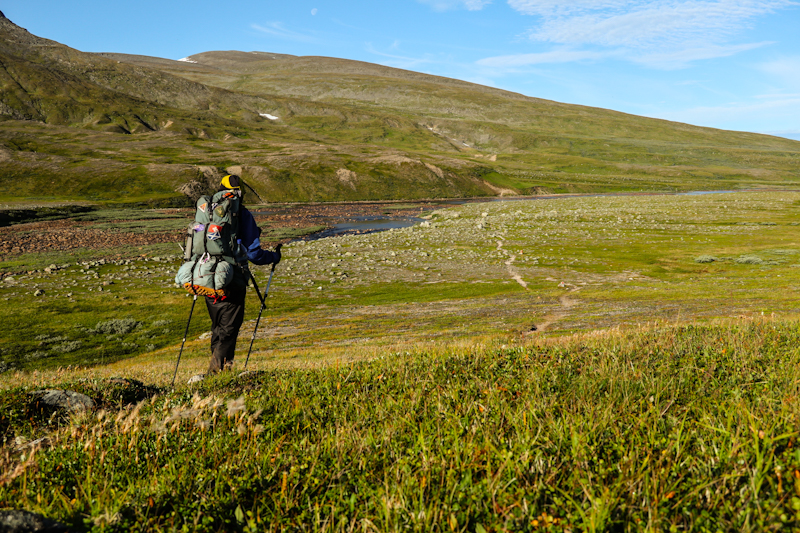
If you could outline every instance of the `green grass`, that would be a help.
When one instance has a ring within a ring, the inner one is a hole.
[[[104,264],[74,265],[50,274],[41,271],[57,254],[20,256],[0,264],[17,282],[0,281],[3,314],[0,428],[4,439],[0,505],[39,512],[79,530],[209,531],[355,530],[382,531],[757,531],[800,528],[800,467],[796,370],[800,357],[800,310],[796,296],[800,251],[797,228],[798,193],[761,192],[688,196],[584,197],[469,204],[433,212],[426,224],[387,232],[287,244],[277,267],[248,368],[257,372],[238,378],[259,306],[250,294],[234,372],[188,387],[185,380],[208,367],[208,321],[201,302],[195,310],[173,390],[169,390],[191,300],[172,286],[178,248],[167,244],[158,261],[138,250]],[[26,393],[45,388],[65,388],[87,393],[100,410],[73,418],[41,408]],[[22,444],[44,437],[50,441],[34,454]],[[94,261],[122,249],[81,251]],[[269,267],[252,267],[263,290]],[[118,376],[140,380],[146,387],[107,380]],[[103,225],[116,217],[111,211],[93,221]],[[115,283],[89,292],[105,280]]]
[[[38,296],[24,292],[12,284],[4,291],[6,303],[25,307],[25,312],[10,313],[5,319],[8,329],[2,350],[4,365],[12,364],[18,368],[46,368],[73,365],[103,364],[170,344],[182,333],[189,309],[183,309],[184,296],[173,289],[174,263],[153,263],[142,260],[88,267],[74,264],[54,275],[43,274],[36,284],[45,294]],[[97,326],[110,320],[130,320],[136,324],[135,330],[116,333],[99,330]],[[33,275],[24,274],[15,276],[17,283],[23,283]],[[21,337],[19,331],[30,332]],[[198,331],[199,323],[193,331]]]
[[[799,527],[800,505],[797,406],[798,322],[746,321],[703,326],[659,326],[597,336],[583,335],[532,344],[392,353],[374,361],[301,371],[272,370],[239,378],[225,376],[167,394],[120,411],[93,386],[95,396],[110,410],[48,425],[45,420],[21,427],[31,439],[50,427],[51,445],[31,456],[27,450],[6,455],[0,500],[59,520],[78,531],[146,529],[150,531],[279,531],[289,529],[347,531],[351,529],[431,531],[639,531],[643,530],[752,531]],[[12,389],[2,395],[6,406],[24,404],[23,389]]]
[[[528,332],[532,327],[560,332],[642,323],[655,318],[685,320],[767,313],[798,313],[794,287],[800,261],[795,193],[738,193],[691,196],[594,197],[520,202],[478,203],[435,212],[427,225],[370,235],[359,235],[287,244],[275,276],[264,324],[285,323],[286,332],[263,346],[263,350],[289,350],[314,343],[336,345],[355,335],[377,345],[440,338]],[[180,251],[174,242],[132,249],[119,247],[13,256],[0,264],[0,270],[15,273],[15,283],[0,282],[0,301],[6,302],[6,322],[14,326],[0,335],[5,351],[0,359],[7,367],[34,368],[105,362],[174,344],[187,317],[190,301],[172,285]],[[90,213],[94,225],[116,231],[161,231],[172,227],[178,240],[183,224],[180,216],[141,212],[145,220],[113,222],[123,215],[113,210]],[[100,321],[128,317],[143,323],[142,333],[106,342],[105,337],[86,333]],[[64,354],[34,339],[41,334],[81,343],[80,348]],[[154,317],[173,320],[169,334],[150,330]],[[263,241],[288,237],[298,230],[277,228],[262,235]],[[202,311],[191,324],[191,335],[199,334],[209,325]],[[262,286],[269,275],[268,268],[252,267]],[[71,267],[49,274],[43,272],[44,267],[69,263]],[[88,269],[80,263],[106,258],[107,264]],[[248,320],[257,312],[256,298],[249,295]],[[718,258],[713,263],[697,263],[703,254]],[[12,331],[37,332],[19,337]],[[37,289],[46,292],[41,298],[32,296]]]
[[[293,239],[298,238],[319,232],[327,228],[325,226],[317,225],[298,228],[272,227],[264,227],[259,240],[265,243],[282,241],[286,239]]]

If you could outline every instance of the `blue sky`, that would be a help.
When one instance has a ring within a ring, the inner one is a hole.
[[[398,0],[393,2],[304,0],[155,1],[113,2],[106,0],[1,0],[0,9],[10,20],[36,34],[87,52],[119,52],[177,59],[204,51],[221,50],[263,51],[296,55],[318,55],[359,60],[480,83],[536,97],[717,128],[776,134],[800,139],[800,0]]]

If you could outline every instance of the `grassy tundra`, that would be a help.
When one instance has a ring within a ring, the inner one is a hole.
[[[0,284],[4,320],[1,430],[4,436],[1,505],[36,511],[81,530],[143,530],[512,531],[755,531],[800,527],[800,455],[797,451],[798,341],[796,274],[800,261],[797,212],[800,193],[758,193],[674,196],[581,197],[466,205],[435,212],[424,224],[402,230],[287,245],[276,275],[246,377],[222,376],[191,387],[182,383],[207,365],[207,317],[196,311],[174,392],[168,389],[190,301],[170,285],[178,260],[163,244],[124,257],[122,249],[98,249],[67,258],[32,254],[8,258],[0,267],[18,273]],[[101,409],[70,418],[35,408],[25,392],[55,386],[87,393]],[[253,323],[247,322],[241,345],[248,345]],[[141,380],[144,384],[108,380],[116,376]],[[252,296],[247,319],[258,312]]]
[[[711,129],[635,116],[602,109],[553,102],[452,79],[343,59],[229,51],[193,54],[191,63],[142,56],[85,53],[29,33],[0,14],[0,61],[13,75],[0,86],[0,178],[1,202],[28,202],[40,205],[56,202],[157,202],[161,207],[185,200],[181,191],[215,187],[220,178],[212,169],[239,174],[260,198],[281,202],[336,201],[470,197],[555,192],[673,191],[759,188],[792,189],[799,183],[800,142],[776,137]]]

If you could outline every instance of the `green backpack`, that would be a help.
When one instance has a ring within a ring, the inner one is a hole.
[[[184,249],[184,261],[175,278],[176,283],[185,287],[190,293],[216,297],[225,295],[225,288],[233,279],[233,266],[246,262],[246,253],[238,240],[239,216],[241,198],[235,191],[226,190],[218,192],[211,197],[201,196],[196,203],[196,213],[194,222],[188,227]]]
[[[187,238],[184,259],[189,260],[194,255],[225,256],[234,260],[240,259],[237,238],[241,200],[235,192],[226,190],[216,193],[213,197],[203,196],[197,201],[195,221],[190,225],[187,231]]]

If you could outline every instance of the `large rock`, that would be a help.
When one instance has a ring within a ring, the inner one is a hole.
[[[8,533],[31,533],[35,532],[48,533],[64,532],[69,531],[67,527],[57,522],[34,513],[21,510],[7,510],[5,511],[0,511],[0,531]]]
[[[81,411],[94,408],[95,402],[89,397],[83,394],[72,391],[62,390],[42,390],[29,393],[36,398],[39,403],[52,408],[65,410],[70,412],[77,411]]]
[[[208,193],[209,189],[208,185],[196,180],[192,180],[181,185],[176,190],[190,198],[194,203],[203,195]]]

